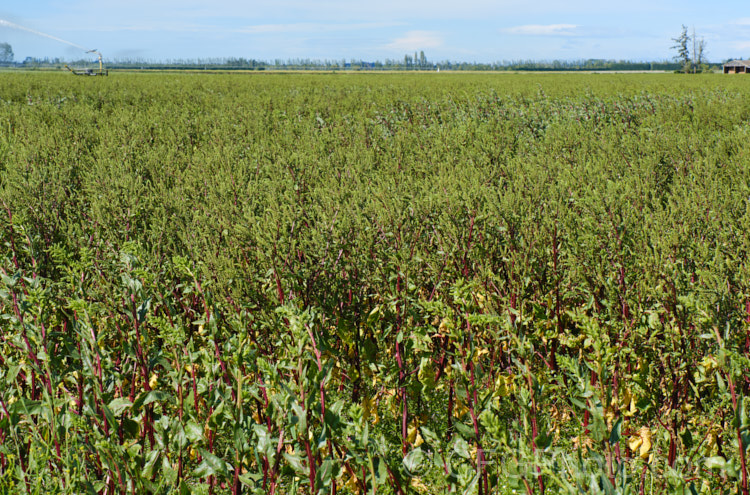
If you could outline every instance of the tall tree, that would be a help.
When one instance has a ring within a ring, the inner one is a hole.
[[[8,42],[0,43],[0,63],[9,63],[13,62],[14,54],[11,46]]]
[[[699,39],[697,42],[696,55],[697,63],[699,66],[706,63],[705,57],[706,55],[706,42],[704,38]]]
[[[677,55],[675,56],[675,60],[681,63],[683,68],[683,71],[687,73],[691,69],[690,56],[690,52],[688,46],[691,38],[688,34],[687,27],[682,24],[682,33],[677,37],[671,39],[676,43],[671,48],[677,50]]]

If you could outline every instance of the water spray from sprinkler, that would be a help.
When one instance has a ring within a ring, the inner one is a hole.
[[[109,73],[103,69],[102,54],[96,49],[89,49],[82,46],[60,38],[38,31],[16,24],[6,20],[0,19],[0,27],[4,26],[10,28],[24,31],[60,42],[82,50],[86,53],[92,53],[98,55],[99,68],[98,72],[90,69],[72,69],[65,65],[66,68],[77,75],[88,75],[105,76]]]
[[[6,20],[0,19],[0,26],[4,26],[10,28],[24,31],[29,32],[33,34],[51,39],[74,47],[82,50],[85,52],[90,52],[90,50],[82,46],[60,38],[29,28],[16,24]]]

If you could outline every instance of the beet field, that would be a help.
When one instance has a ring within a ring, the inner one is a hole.
[[[290,494],[313,495],[499,494],[747,494],[750,418],[750,85],[742,76],[657,74],[179,74],[112,74],[107,78],[76,78],[68,73],[0,73],[0,492],[42,494]]]

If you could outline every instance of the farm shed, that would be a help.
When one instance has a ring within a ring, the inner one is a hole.
[[[734,60],[724,64],[723,69],[724,74],[750,73],[750,60]]]

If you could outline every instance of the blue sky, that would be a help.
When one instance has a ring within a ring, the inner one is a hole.
[[[267,60],[292,58],[385,60],[402,59],[406,53],[423,50],[429,60],[495,61],[527,59],[542,60],[556,59],[569,60],[592,58],[640,60],[664,60],[674,56],[671,38],[678,35],[683,23],[706,40],[708,59],[715,61],[737,57],[750,58],[750,6],[746,0],[629,0],[615,3],[604,0],[449,0],[248,0],[13,0],[0,7],[0,19],[87,47],[99,49],[106,58],[138,58],[161,60],[182,58],[241,57]],[[18,61],[28,56],[77,58],[83,54],[81,49],[0,23],[0,40],[11,43]]]

